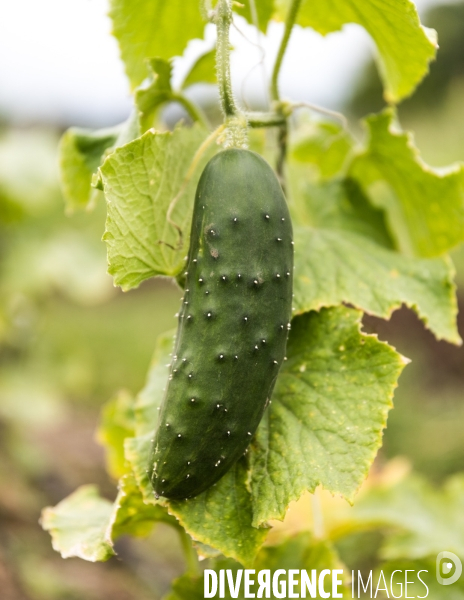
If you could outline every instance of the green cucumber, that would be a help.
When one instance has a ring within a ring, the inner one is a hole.
[[[269,164],[256,153],[241,149],[226,149],[211,159],[203,171],[196,193],[184,290],[174,351],[149,467],[155,494],[176,500],[196,496],[219,480],[245,452],[268,404],[285,352],[291,316],[293,266],[293,245],[291,220],[281,187]]]

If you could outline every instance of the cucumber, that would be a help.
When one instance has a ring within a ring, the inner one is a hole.
[[[207,489],[222,477],[245,452],[268,404],[285,352],[291,316],[293,268],[293,245],[291,220],[281,187],[269,164],[256,153],[241,149],[226,149],[212,158],[203,171],[196,192],[183,296],[174,351],[149,466],[150,476],[156,495],[174,499],[190,498]]]

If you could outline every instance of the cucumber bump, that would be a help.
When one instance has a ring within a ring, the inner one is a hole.
[[[193,497],[205,490],[221,478],[246,450],[268,404],[284,356],[291,316],[293,266],[293,245],[291,220],[281,187],[269,164],[256,153],[241,149],[226,149],[212,158],[203,171],[196,192],[184,290],[168,383],[162,405],[149,466],[152,482],[156,495],[176,499]]]

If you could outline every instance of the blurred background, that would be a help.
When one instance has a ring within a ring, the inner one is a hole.
[[[114,498],[115,484],[106,473],[103,451],[94,438],[102,405],[122,389],[134,395],[143,385],[157,334],[174,326],[180,292],[166,280],[149,281],[127,295],[115,289],[106,271],[106,253],[101,239],[106,211],[101,198],[94,212],[66,216],[58,181],[57,148],[60,135],[68,126],[105,127],[125,120],[130,109],[129,89],[110,29],[106,0],[17,0],[0,7],[0,596],[2,600],[158,599],[184,567],[178,540],[170,530],[159,524],[156,534],[145,540],[121,540],[117,547],[120,558],[105,564],[90,564],[77,559],[62,560],[51,548],[50,538],[37,524],[42,507],[55,504],[83,483],[97,483],[105,497]],[[438,484],[450,474],[463,470],[464,350],[434,340],[410,310],[396,312],[389,323],[366,318],[366,330],[375,331],[413,361],[401,377],[378,465],[396,457],[405,457],[416,471]],[[282,95],[347,112],[354,127],[357,119],[383,106],[380,82],[372,61],[372,44],[361,28],[350,26],[325,38],[308,30],[296,29],[282,72]],[[425,161],[438,167],[464,158],[464,3],[429,0],[418,4],[424,24],[438,30],[440,45],[437,61],[413,98],[402,103],[399,113],[403,127],[413,130]],[[266,105],[265,76],[269,73],[282,31],[281,24],[272,24],[257,46],[256,32],[237,18],[238,30],[233,30],[233,82],[243,103],[256,109]],[[214,43],[214,32],[207,26],[204,41],[194,41],[175,65],[175,77],[179,82],[195,57]],[[464,337],[464,253],[458,250],[453,257],[456,265],[461,308],[460,333]],[[211,111],[216,98],[215,87],[197,85],[188,92]],[[178,107],[167,107],[164,117],[169,124],[183,116]]]

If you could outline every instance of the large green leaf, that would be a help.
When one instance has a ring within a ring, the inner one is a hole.
[[[111,540],[108,536],[107,528],[112,516],[113,510],[112,503],[100,497],[95,486],[87,485],[81,487],[54,507],[45,508],[42,514],[41,523],[43,528],[51,533],[53,548],[60,553],[64,558],[77,557],[90,561],[104,561],[111,557],[114,553]]]
[[[204,23],[201,15],[199,2],[185,2],[181,0],[140,0],[135,4],[130,0],[111,0],[110,16],[113,23],[113,33],[118,41],[122,59],[125,65],[126,72],[133,88],[140,84],[146,76],[146,70],[145,59],[157,56],[166,59],[181,55],[190,39],[203,37]]]
[[[341,29],[345,24],[354,23],[364,27],[374,40],[378,50],[377,61],[380,73],[384,86],[386,99],[390,102],[397,102],[410,95],[428,72],[429,62],[436,56],[437,44],[435,31],[422,27],[415,6],[411,0],[365,0],[361,3],[355,0],[304,0],[298,16],[297,23],[305,27],[309,26],[324,35]],[[285,0],[281,3],[287,8],[290,0]]]
[[[454,270],[449,258],[422,259],[403,256],[394,250],[387,230],[383,211],[372,207],[356,183],[351,180],[340,180],[317,185],[308,182],[304,169],[294,164],[290,167],[294,222],[302,225],[295,225],[295,244],[294,305],[297,313],[316,310],[324,306],[334,306],[343,302],[352,304],[366,312],[386,319],[403,304],[413,309],[437,338],[460,344],[456,322],[457,306],[453,281]]]
[[[457,344],[461,342],[456,323],[457,305],[453,280],[454,269],[449,259],[429,259],[407,258],[394,251],[386,249],[358,234],[354,233],[302,227],[295,230],[295,243],[294,304],[297,314],[325,306],[335,306],[343,302],[352,304],[368,313],[384,318],[389,318],[392,312],[404,304],[414,310],[436,337]]]
[[[208,134],[197,124],[191,128],[178,127],[172,132],[159,133],[149,130],[141,137],[118,149],[107,158],[100,170],[107,202],[108,214],[104,239],[107,245],[109,272],[114,278],[114,282],[125,290],[138,286],[142,281],[155,275],[176,276],[182,268],[187,250],[192,208],[197,182],[207,160],[216,149],[210,148],[203,153],[200,160],[193,165],[195,154]],[[171,204],[170,221],[166,218]]]
[[[320,485],[351,500],[365,477],[380,445],[388,411],[391,407],[394,388],[406,361],[390,347],[373,336],[362,335],[359,331],[361,312],[343,307],[309,313],[293,319],[287,352],[288,358],[278,378],[270,406],[258,430],[251,455],[251,486],[253,495],[254,525],[260,525],[274,518],[282,519],[290,502],[297,499],[307,490],[312,491]]]
[[[359,185],[351,179],[336,179],[325,182],[314,183],[305,166],[294,162],[289,165],[289,193],[291,200],[292,219],[296,227],[303,225],[312,228],[333,230],[358,234],[385,248],[394,249],[394,244],[388,231],[384,211],[373,207]]]
[[[398,130],[394,123],[394,113],[390,109],[379,114],[369,117],[367,123],[370,138],[367,149],[354,160],[350,169],[350,175],[358,181],[373,204],[385,210],[393,234],[401,251],[405,254],[428,257],[443,254],[464,240],[464,167],[459,163],[447,169],[435,169],[426,165],[421,159],[410,134]]]

